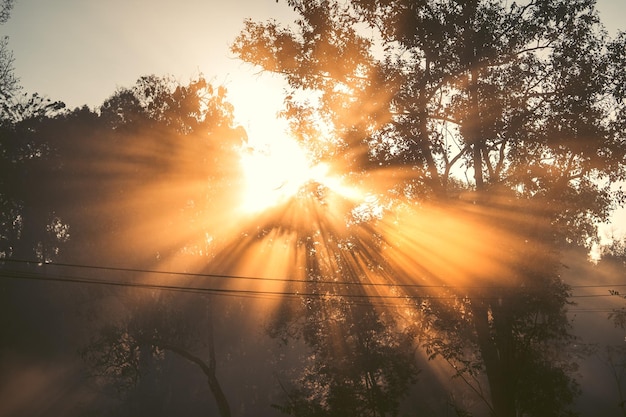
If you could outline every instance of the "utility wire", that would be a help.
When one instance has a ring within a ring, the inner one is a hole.
[[[70,283],[91,284],[108,286],[137,288],[199,293],[233,295],[266,296],[289,297],[305,297],[318,298],[329,297],[364,299],[396,299],[400,300],[415,299],[447,299],[452,300],[457,297],[432,296],[426,295],[421,296],[407,295],[396,295],[341,293],[333,294],[324,291],[316,292],[284,291],[254,290],[247,290],[228,288],[202,287],[159,284],[122,281],[103,280],[87,278],[43,274],[38,272],[6,271],[0,270],[0,278]],[[485,298],[496,299],[499,297],[482,297]]]
[[[175,285],[107,280],[81,277],[49,274],[43,272],[6,270],[0,270],[0,278],[40,281],[72,283],[147,289],[197,293],[228,295],[235,296],[272,297],[305,297],[314,298],[333,297],[351,299],[384,300],[457,300],[459,297],[449,296],[403,294],[399,295],[395,294],[387,295],[381,294],[331,293],[322,291],[318,292],[283,291],[256,290]],[[572,295],[568,298],[583,298],[616,297],[610,294],[594,294]],[[472,299],[495,300],[509,297],[492,296],[472,297]]]
[[[156,270],[148,269],[117,267],[86,265],[84,264],[60,263],[44,263],[37,261],[33,261],[17,259],[1,259],[0,262],[9,262],[27,265],[49,266],[54,266],[95,270],[114,272],[120,272],[163,275],[187,277],[248,280],[255,281],[280,282],[295,283],[347,285],[397,287],[434,288],[448,288],[448,286],[442,285],[410,284],[405,284],[354,282],[341,282],[330,280],[314,280],[287,278],[263,277],[226,274],[183,272]]]
[[[414,302],[436,300],[457,300],[457,297],[432,296],[361,294],[332,294],[325,292],[297,292],[254,290],[247,290],[219,288],[194,287],[170,285],[103,280],[74,277],[50,276],[37,273],[27,273],[16,271],[0,271],[0,278],[82,284],[157,290],[232,297],[288,301],[302,301],[302,297],[310,299],[315,298],[320,299],[328,297],[345,304],[393,308],[414,306]],[[592,313],[600,313],[607,314],[619,310],[615,308],[586,308],[574,309],[570,308],[566,311],[573,314]],[[610,297],[610,294],[603,295],[577,296],[572,296],[569,298],[594,297]],[[488,299],[496,300],[502,297],[478,297],[484,300]]]
[[[404,305],[390,302],[396,300],[408,302],[431,300],[455,300],[455,297],[430,296],[390,295],[342,294],[290,292],[276,291],[261,291],[180,286],[144,283],[137,283],[117,281],[106,281],[86,278],[51,276],[44,276],[43,274],[6,271],[0,271],[0,278],[17,279],[66,283],[84,284],[158,290],[233,297],[290,301],[301,301],[302,297],[309,298],[334,298],[351,305],[365,305],[379,307],[400,307]],[[585,308],[581,309],[568,309],[568,313],[611,313],[617,309],[597,308]],[[480,297],[480,299],[498,299],[498,297]]]
[[[75,268],[114,272],[119,272],[164,275],[184,277],[214,278],[218,279],[239,280],[296,283],[340,285],[374,287],[413,288],[465,289],[519,289],[524,287],[504,286],[466,286],[435,284],[420,284],[386,283],[357,282],[326,280],[314,280],[287,278],[278,278],[224,274],[208,273],[201,273],[155,270],[150,269],[102,266],[68,263],[52,263],[28,260],[4,258],[0,262],[7,262],[26,265],[48,266],[55,266],[69,268]],[[622,284],[571,285],[568,287],[574,289],[591,288],[617,288],[626,287],[626,283]]]

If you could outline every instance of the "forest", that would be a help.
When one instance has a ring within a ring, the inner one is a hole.
[[[0,416],[372,416],[544,417],[553,416],[626,416],[626,241],[622,235],[603,243],[597,229],[626,204],[626,31],[609,37],[592,0],[279,0],[299,16],[292,24],[246,19],[229,49],[239,60],[287,80],[281,119],[287,121],[293,146],[281,145],[291,161],[270,159],[275,151],[258,147],[235,117],[227,88],[200,74],[186,83],[167,75],[144,74],[132,85],[118,87],[100,106],[68,108],[63,102],[21,88],[7,37],[0,44]],[[14,0],[0,0],[0,26],[10,18]],[[284,164],[289,175],[273,174],[273,166]]]

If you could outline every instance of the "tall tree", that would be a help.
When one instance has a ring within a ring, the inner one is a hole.
[[[118,311],[118,319],[105,324],[93,338],[90,344],[82,349],[82,354],[90,367],[92,375],[96,377],[103,386],[112,385],[127,403],[132,405],[135,413],[155,415],[163,415],[172,405],[166,403],[167,391],[172,391],[172,383],[166,379],[167,362],[172,354],[191,363],[203,373],[216,404],[220,416],[227,417],[231,415],[231,407],[216,374],[218,361],[216,356],[211,306],[214,301],[196,297],[179,297],[153,293],[146,298],[130,291],[126,296],[135,306],[127,306],[126,311]],[[202,320],[203,326],[193,325],[199,316]]]
[[[245,130],[234,125],[233,107],[226,99],[226,89],[209,84],[201,77],[182,85],[167,77],[145,76],[134,85],[116,92],[95,112],[86,107],[65,111],[62,104],[37,95],[19,95],[4,103],[0,135],[0,257],[33,260],[43,264],[54,262],[143,267],[189,252],[207,239],[208,225],[217,223],[220,209],[229,205],[235,180],[237,150],[245,143]],[[163,305],[153,306],[154,299],[142,298],[120,322],[112,323],[110,309],[102,316],[108,332],[95,339],[104,353],[124,353],[130,342],[139,344],[132,347],[141,358],[139,371],[155,372],[164,349],[199,366],[204,374],[222,415],[230,415],[229,407],[215,373],[216,362],[210,327],[210,315],[204,316],[202,329],[209,338],[206,359],[190,348],[198,346],[172,333],[184,330],[183,325],[164,316]],[[3,338],[0,354],[15,350],[26,356],[32,351],[45,351],[56,335],[42,330],[41,315],[64,302],[46,286],[33,287],[29,281],[11,278],[42,274],[41,269],[32,270],[19,262],[3,262],[0,288]],[[83,289],[63,291],[74,301],[84,296],[96,307],[103,300]],[[104,369],[123,367],[128,378],[133,361],[132,352],[127,364],[118,364],[124,357],[109,356],[110,363],[101,363]],[[154,397],[148,376],[138,384],[136,394]],[[180,314],[188,313],[187,323],[198,321],[189,309],[181,308]],[[43,300],[32,305],[23,300],[39,300]],[[66,326],[49,326],[57,331]],[[147,326],[158,329],[152,334]],[[202,299],[199,306],[207,308]]]
[[[3,36],[0,40],[0,100],[4,100],[13,92],[18,88],[18,81],[14,74],[13,65],[13,56],[8,46],[8,36]],[[10,16],[10,13],[14,3],[14,0],[3,0],[0,4],[0,24],[6,23]]]
[[[293,416],[374,416],[397,415],[419,373],[413,341],[414,327],[400,322],[391,314],[381,314],[381,305],[386,298],[374,296],[379,291],[385,294],[385,287],[391,281],[382,269],[384,258],[370,259],[381,250],[381,243],[372,237],[372,224],[368,222],[346,224],[352,203],[321,184],[312,181],[284,203],[260,216],[255,216],[217,252],[216,262],[208,266],[233,271],[244,264],[256,275],[289,276],[282,288],[285,298],[280,300],[268,322],[267,330],[271,337],[280,340],[280,349],[292,343],[294,338],[304,343],[300,358],[302,369],[277,369],[276,374],[288,380],[280,383],[285,395],[284,401],[274,407]],[[254,262],[260,253],[264,262]],[[379,300],[368,300],[371,294]],[[267,294],[272,293],[268,282]],[[360,285],[366,280],[370,286]],[[365,258],[370,264],[362,263]]]
[[[596,238],[595,223],[606,218],[623,197],[610,186],[626,177],[624,75],[626,36],[609,39],[600,22],[592,0],[565,0],[506,2],[491,0],[454,1],[288,0],[288,4],[300,17],[293,26],[282,26],[276,22],[248,22],[231,48],[242,60],[284,75],[293,90],[286,98],[284,115],[291,120],[296,135],[323,159],[334,161],[334,165],[401,207],[424,215],[425,203],[438,207],[440,215],[457,219],[426,234],[416,215],[398,216],[395,227],[388,228],[389,255],[398,261],[394,268],[398,278],[450,285],[449,271],[474,284],[474,288],[451,289],[451,305],[430,299],[424,310],[434,327],[448,335],[427,346],[437,354],[469,365],[466,345],[475,346],[479,362],[458,372],[484,371],[490,390],[489,406],[494,416],[561,414],[575,392],[565,364],[558,357],[558,346],[569,337],[564,313],[568,292],[558,275],[558,247],[565,242],[584,243]],[[395,241],[399,229],[403,238],[424,244],[439,239],[449,243],[425,252],[402,249]],[[564,390],[544,396],[528,384],[538,378]],[[459,341],[459,329],[469,327],[472,331]],[[460,238],[443,234],[469,232]],[[480,241],[491,230],[493,240]]]
[[[53,192],[48,181],[51,168],[57,162],[51,145],[41,132],[55,129],[55,125],[63,113],[64,103],[54,102],[37,94],[18,94],[2,102],[3,117],[0,123],[0,158],[2,162],[0,169],[2,176],[0,180],[0,202],[4,207],[0,232],[0,251],[4,257],[20,257],[28,259],[49,260],[58,250],[58,244],[66,240],[67,227],[54,212]]]
[[[226,99],[226,89],[212,85],[201,77],[184,86],[167,77],[144,76],[134,86],[120,89],[104,102],[91,139],[98,142],[84,145],[72,141],[64,146],[69,157],[64,165],[69,175],[75,175],[72,168],[84,173],[91,180],[79,186],[79,208],[70,218],[70,223],[80,223],[74,236],[78,244],[74,251],[80,254],[82,246],[93,240],[99,243],[87,252],[87,263],[141,266],[149,267],[161,261],[173,265],[178,258],[195,257],[194,263],[177,264],[186,270],[203,267],[211,259],[202,243],[218,221],[212,220],[228,208],[237,171],[236,156],[247,140],[245,131],[234,124],[233,107]],[[159,367],[175,356],[194,364],[204,375],[220,415],[231,416],[231,408],[216,373],[218,363],[213,336],[213,318],[206,299],[188,300],[178,306],[174,299],[154,293],[152,297],[133,297],[133,306],[115,322],[106,321],[85,352],[88,363],[100,375],[110,380],[126,394],[130,392],[145,409],[140,412],[164,413],[158,393],[165,387],[158,384]],[[93,195],[89,189],[99,177],[106,185]],[[84,206],[93,207],[104,206],[94,223],[94,214]],[[199,317],[203,318],[199,327],[193,327]],[[97,224],[97,230],[88,231],[93,224]]]

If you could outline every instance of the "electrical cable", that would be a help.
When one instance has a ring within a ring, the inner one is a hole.
[[[83,284],[91,284],[109,286],[185,292],[240,296],[265,297],[305,297],[312,298],[333,297],[350,299],[385,300],[456,300],[460,297],[452,296],[419,295],[409,294],[396,295],[341,293],[332,294],[328,292],[275,291],[208,287],[173,285],[169,284],[143,283],[124,281],[107,280],[45,273],[44,272],[5,270],[0,269],[0,277],[12,279],[22,279],[38,281],[59,282]],[[567,298],[584,298],[615,297],[615,295],[610,294],[592,294],[572,295]],[[503,299],[508,297],[495,296],[491,297],[481,296],[472,299],[493,300]],[[318,281],[308,281],[308,283],[318,284]],[[440,288],[450,289],[452,287],[441,286]]]
[[[81,264],[44,262],[29,260],[5,258],[0,260],[0,262],[8,262],[29,265],[48,266],[55,266],[69,268],[75,268],[106,271],[176,276],[187,277],[230,279],[275,282],[319,284],[358,286],[370,287],[417,288],[463,289],[518,289],[521,287],[505,286],[455,286],[451,285],[388,283],[354,282],[344,282],[329,280],[313,280],[286,278],[263,277],[212,273],[201,273],[170,271],[136,268],[101,266]],[[624,284],[571,285],[568,287],[574,289],[591,288],[616,288],[626,287],[626,283]]]

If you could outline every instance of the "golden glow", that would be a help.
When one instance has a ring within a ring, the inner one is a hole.
[[[330,176],[328,164],[312,162],[303,148],[294,140],[287,137],[278,137],[275,141],[251,148],[243,152],[241,156],[241,162],[244,179],[244,186],[242,192],[241,210],[246,213],[257,213],[284,203],[293,197],[309,183],[318,183],[345,195],[355,195],[355,191],[343,185],[339,178]]]
[[[468,315],[464,301],[498,286],[515,287],[532,282],[517,273],[518,269],[530,276],[540,276],[533,270],[546,264],[548,249],[533,238],[533,228],[541,232],[541,220],[530,214],[541,210],[524,210],[513,196],[491,196],[490,204],[476,205],[470,192],[439,205],[404,200],[400,193],[384,198],[415,175],[414,171],[383,166],[369,169],[366,174],[356,172],[358,188],[350,183],[349,167],[340,165],[348,159],[338,159],[328,163],[316,163],[294,139],[276,133],[263,144],[251,130],[249,147],[224,154],[233,159],[210,159],[213,148],[206,149],[192,141],[165,153],[146,136],[130,142],[129,157],[115,159],[115,165],[97,166],[114,183],[105,206],[95,197],[90,212],[100,210],[120,223],[120,234],[97,236],[109,240],[98,246],[110,250],[110,258],[134,262],[152,262],[150,269],[197,272],[211,276],[186,278],[146,274],[146,281],[180,286],[203,287],[234,296],[250,298],[245,307],[255,309],[248,324],[255,323],[254,317],[268,317],[280,308],[291,308],[304,300],[326,320],[335,349],[342,349],[346,341],[341,324],[350,318],[340,317],[368,302],[395,320],[394,326],[408,327],[420,322],[429,302],[456,312],[462,318]],[[137,168],[136,161],[147,161],[141,181],[129,182]],[[131,259],[126,248],[135,246],[152,259]],[[439,362],[435,372],[448,379],[446,364]],[[264,127],[266,131],[281,132],[268,123]],[[163,161],[156,168],[151,161]]]
[[[323,287],[329,294],[350,295],[353,291],[365,292],[376,300],[388,303],[397,295],[415,296],[427,291],[429,295],[463,286],[514,285],[515,270],[521,259],[544,249],[539,244],[522,238],[522,232],[531,230],[535,220],[513,199],[494,196],[491,206],[478,206],[459,197],[444,208],[405,202],[398,196],[392,206],[377,199],[396,182],[406,178],[408,172],[382,167],[360,177],[359,188],[353,187],[346,178],[335,173],[343,167],[311,161],[305,151],[293,139],[279,135],[272,141],[234,154],[233,159],[218,169],[198,161],[205,150],[190,144],[170,153],[164,168],[146,177],[150,181],[127,184],[127,177],[135,168],[134,160],[152,160],[162,155],[160,149],[141,145],[127,151],[134,157],[116,160],[116,165],[95,166],[112,178],[111,195],[123,198],[111,198],[105,206],[95,199],[91,212],[103,212],[120,222],[123,235],[112,236],[113,241],[102,244],[114,259],[127,259],[124,243],[141,248],[166,270],[180,269],[231,275],[307,280],[314,262],[321,268],[317,273],[323,280],[337,282],[338,287]],[[254,281],[223,280],[225,288],[291,292],[282,282],[261,279]],[[326,188],[321,197],[312,192],[302,192],[311,181]],[[433,286],[431,290],[397,287],[393,284]],[[365,285],[340,286],[346,282]],[[226,180],[213,180],[218,175],[224,176]]]
[[[292,138],[280,137],[269,143],[243,150],[218,168],[211,164],[196,166],[204,149],[182,147],[170,153],[164,170],[146,177],[150,182],[125,185],[134,160],[151,160],[161,155],[159,148],[139,147],[133,150],[134,158],[118,159],[116,165],[98,167],[105,173],[115,172],[114,197],[106,206],[90,207],[90,213],[101,209],[122,223],[123,232],[101,246],[111,251],[111,259],[129,259],[127,247],[142,248],[143,253],[153,254],[151,269],[196,272],[212,276],[186,278],[146,274],[145,281],[170,285],[211,288],[229,295],[245,297],[251,320],[240,325],[254,325],[259,317],[268,317],[284,308],[297,308],[304,301],[322,317],[336,352],[346,347],[344,324],[367,302],[383,313],[379,317],[394,317],[392,325],[402,328],[419,324],[424,318],[423,306],[432,303],[457,312],[461,319],[468,316],[464,298],[480,297],[481,292],[499,286],[518,287],[527,280],[517,277],[516,271],[544,267],[548,249],[532,239],[534,229],[541,231],[541,219],[533,217],[534,210],[519,207],[520,202],[509,196],[493,196],[490,205],[475,205],[471,194],[447,201],[445,206],[407,201],[396,194],[393,205],[380,198],[398,182],[409,180],[412,173],[387,167],[372,170],[360,177],[359,188],[346,184],[349,180],[335,173],[345,166],[313,163]],[[456,373],[444,360],[429,361],[431,372],[446,381]],[[305,185],[318,182],[324,190],[319,196]]]

